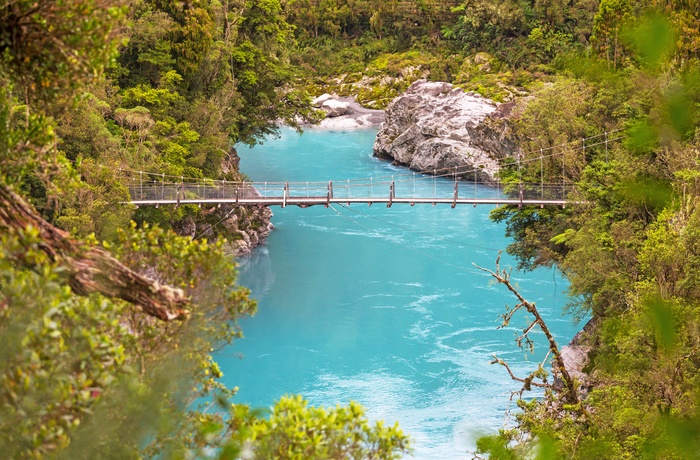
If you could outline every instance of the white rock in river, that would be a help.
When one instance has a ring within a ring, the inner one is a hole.
[[[451,170],[456,167],[462,171],[474,169],[479,181],[493,183],[499,167],[496,159],[512,153],[518,148],[509,135],[511,130],[504,125],[493,127],[499,123],[485,123],[486,119],[499,120],[512,106],[500,108],[492,101],[477,94],[466,92],[447,83],[418,80],[411,85],[406,92],[393,101],[386,110],[386,120],[381,126],[374,145],[374,154],[381,158],[392,160],[418,171]],[[461,178],[471,179],[475,173],[460,174]]]

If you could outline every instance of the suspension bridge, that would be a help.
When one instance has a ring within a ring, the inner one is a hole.
[[[425,178],[421,177],[414,180],[402,180],[372,179],[366,182],[347,181],[311,182],[233,182],[221,181],[217,183],[197,182],[185,182],[175,183],[148,179],[129,184],[131,199],[130,203],[138,206],[151,205],[208,205],[231,204],[243,206],[257,205],[286,207],[294,205],[304,207],[318,205],[329,206],[333,204],[385,204],[388,208],[395,204],[448,204],[454,207],[458,205],[511,205],[566,206],[570,201],[567,197],[575,190],[571,184],[517,183],[504,187],[500,184],[460,181],[448,182],[435,177],[433,185],[427,184]]]
[[[223,205],[298,206],[304,208],[317,205],[329,207],[334,204],[382,204],[390,207],[395,204],[423,204],[472,205],[555,206],[564,207],[569,204],[582,204],[573,183],[566,180],[564,155],[560,153],[543,154],[547,151],[557,147],[539,150],[539,155],[524,159],[522,154],[511,160],[511,166],[520,169],[529,162],[539,162],[539,181],[523,181],[521,173],[518,180],[502,183],[498,181],[478,181],[484,176],[477,167],[452,167],[422,172],[409,172],[388,176],[330,181],[279,181],[275,182],[253,181],[238,182],[171,176],[161,173],[127,170],[123,170],[131,198],[130,203],[138,206],[183,205]],[[561,183],[545,182],[545,160],[549,162],[548,170],[556,156],[561,158]],[[586,140],[598,138],[602,135],[582,140],[582,145],[568,150],[568,154],[582,152],[585,165],[586,149],[605,144],[606,159],[608,143],[621,138],[608,138],[608,132],[603,141],[586,144]]]

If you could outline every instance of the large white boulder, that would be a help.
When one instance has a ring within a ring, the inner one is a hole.
[[[327,93],[325,93],[322,95],[317,97],[312,100],[312,106],[316,108],[321,108],[324,103],[329,100],[333,99],[333,96]]]
[[[425,172],[455,168],[474,171],[460,176],[465,179],[472,179],[475,173],[477,181],[493,183],[499,168],[498,159],[513,153],[517,148],[502,120],[506,107],[501,108],[494,102],[475,93],[466,92],[447,83],[418,80],[411,85],[406,92],[394,100],[386,109],[386,120],[380,127],[374,146],[374,155],[409,167],[414,170]],[[499,123],[484,123],[488,118],[492,120],[499,119]]]

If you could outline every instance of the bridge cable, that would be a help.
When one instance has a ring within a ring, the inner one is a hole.
[[[561,148],[574,146],[583,140],[583,146],[578,146],[573,148],[574,153],[575,152],[602,145],[606,145],[606,154],[608,144],[624,138],[624,135],[611,138],[607,137],[612,134],[623,130],[617,129],[605,133],[578,140],[566,142],[558,145],[520,153],[521,164],[540,161],[542,159],[562,156],[567,152],[557,152],[546,155],[542,155],[544,152]],[[471,167],[467,169],[457,170],[453,167],[441,168],[423,171],[415,171],[424,176],[417,179],[420,180],[430,180],[434,177],[450,177],[456,174],[476,173],[482,169],[475,167]],[[161,173],[156,173],[120,167],[120,172],[127,172],[145,174],[148,176],[171,177],[180,180],[211,182],[213,186],[216,182],[233,183],[239,183],[235,181],[223,181],[198,177],[185,177],[181,175],[173,175]],[[387,180],[393,175],[399,178],[406,177],[406,181],[416,180],[410,177],[414,171],[407,172],[400,174],[396,174],[374,177],[374,179],[379,179],[386,178]],[[585,141],[602,137],[605,136],[605,139],[592,144],[585,144]],[[363,182],[366,184],[371,177],[361,178],[349,180],[352,182]],[[495,160],[500,166],[504,166],[504,163],[511,158],[499,159]],[[531,154],[537,154],[532,158],[523,158]]]

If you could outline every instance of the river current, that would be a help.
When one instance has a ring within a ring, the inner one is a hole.
[[[513,339],[528,323],[526,315],[515,316],[508,327],[499,329],[506,306],[516,304],[504,286],[491,284],[489,276],[473,265],[493,269],[499,250],[506,249],[505,226],[489,221],[490,206],[409,205],[399,204],[390,207],[364,205],[273,208],[275,228],[265,246],[239,262],[239,283],[250,288],[259,305],[257,316],[240,321],[245,337],[216,355],[227,385],[240,387],[234,401],[267,408],[284,394],[300,394],[313,405],[335,406],[353,400],[364,405],[368,418],[398,424],[412,437],[415,459],[469,458],[477,438],[511,424],[515,405],[509,397],[522,386],[511,379],[503,367],[489,364],[495,354],[508,362],[515,373],[524,376],[544,359],[547,349],[540,333],[534,354],[518,349]],[[407,171],[371,157],[376,130],[333,131],[312,129],[301,135],[284,128],[280,137],[251,148],[239,148],[242,170],[254,181],[337,181],[402,174]],[[527,299],[535,302],[562,346],[572,338],[578,327],[561,312],[567,302],[566,283],[555,269],[522,273],[514,271],[512,277]],[[504,253],[500,266],[515,266],[514,261]],[[487,188],[476,190],[479,195],[493,193]]]

